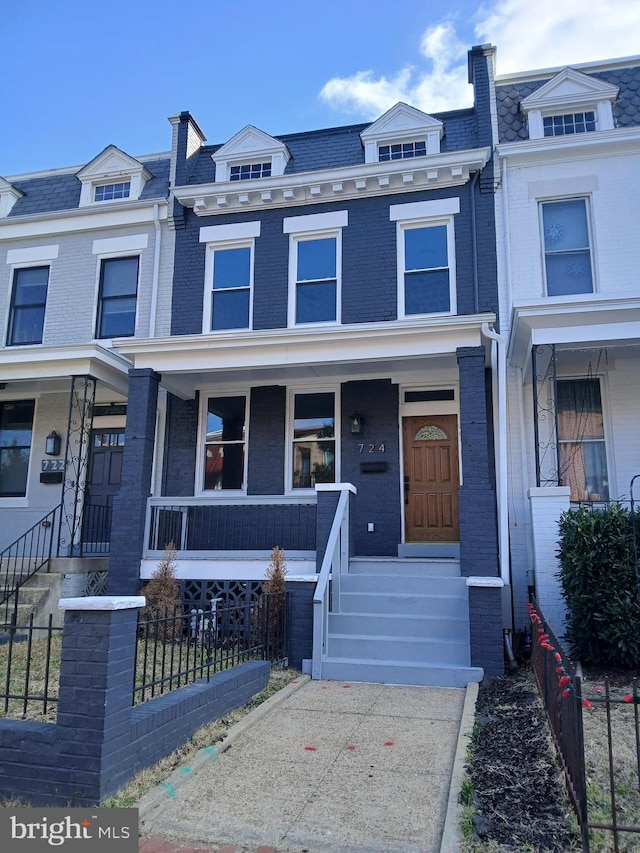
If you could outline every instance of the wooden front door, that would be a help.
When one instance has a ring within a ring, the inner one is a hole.
[[[443,415],[439,416],[415,416],[403,418],[403,444],[405,523],[405,542],[457,542],[459,538],[458,498],[459,480],[457,429],[457,415]]]
[[[83,523],[83,547],[86,552],[96,548],[103,551],[107,549],[110,538],[113,497],[117,494],[120,488],[125,435],[124,428],[94,429],[91,436],[91,450],[89,466],[89,476],[86,489]]]

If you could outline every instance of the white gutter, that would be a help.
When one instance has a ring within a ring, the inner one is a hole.
[[[482,323],[482,333],[496,345],[492,347],[492,374],[496,375],[496,360],[497,362],[497,392],[494,388],[494,439],[496,450],[495,458],[499,553],[500,574],[504,584],[510,584],[510,574],[508,536],[507,455],[507,418],[506,395],[506,342],[502,337],[491,329],[487,323]]]
[[[157,203],[153,206],[153,220],[155,231],[154,256],[152,282],[149,328],[149,338],[155,337],[159,274],[161,242],[161,230],[159,216],[159,207]]]

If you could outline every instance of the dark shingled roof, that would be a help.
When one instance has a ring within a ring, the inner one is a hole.
[[[498,83],[496,87],[496,94],[499,129],[499,141],[503,143],[529,139],[525,117],[520,111],[520,102],[553,78],[546,77],[542,79],[514,84],[509,83],[502,85]],[[640,124],[640,65],[626,68],[589,73],[590,76],[619,87],[619,96],[613,104],[613,116],[616,127],[625,127]]]
[[[337,169],[364,163],[364,149],[359,135],[369,124],[347,126],[283,135],[275,138],[286,144],[291,155],[284,174],[295,174],[333,168]],[[475,110],[469,109],[432,115],[444,122],[444,136],[441,147],[442,153],[476,147],[478,143]],[[205,184],[215,181],[215,165],[211,157],[222,145],[202,146],[190,159],[187,166],[188,185]]]
[[[14,205],[8,216],[12,217],[33,214],[44,214],[50,212],[77,209],[79,204],[81,184],[74,174],[54,174],[54,175],[11,181],[12,185],[25,194]],[[140,198],[146,200],[157,198],[166,198],[168,194],[170,160],[166,158],[157,160],[145,162],[145,166],[152,176],[146,183]]]

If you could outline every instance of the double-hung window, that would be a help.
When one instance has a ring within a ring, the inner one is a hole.
[[[204,491],[239,490],[244,489],[245,475],[246,415],[246,398],[243,394],[237,396],[207,397],[204,415],[205,430],[204,441],[204,458],[202,487]]]
[[[398,307],[400,318],[418,315],[456,313],[455,274],[455,251],[453,214],[459,213],[459,198],[443,199],[444,200],[392,205],[390,209],[390,219],[397,222],[398,267]]]
[[[545,263],[546,293],[549,297],[593,292],[593,279],[587,202],[585,198],[541,202],[541,212]]]
[[[7,344],[12,345],[37,344],[42,343],[49,274],[49,266],[18,268],[14,270],[8,337]]]
[[[303,324],[340,322],[342,247],[342,228],[348,224],[348,211],[333,212],[284,218],[283,230],[290,235],[289,286],[289,326]]]
[[[135,256],[104,259],[101,261],[97,329],[96,337],[101,339],[117,337],[134,336],[135,330],[139,258]]]
[[[0,497],[26,497],[27,481],[32,438],[34,410],[34,400],[0,402]]]
[[[560,473],[560,481],[571,488],[570,501],[607,501],[609,497],[605,436],[600,383],[598,379],[558,380],[556,402]]]
[[[253,290],[255,238],[260,235],[260,221],[215,225],[200,228],[200,243],[206,243],[205,284],[203,319],[203,332],[251,328],[252,294]]]
[[[293,415],[292,450],[292,489],[309,489],[320,483],[333,483],[336,479],[335,393],[331,392],[316,392],[314,393],[294,393],[292,403]]]

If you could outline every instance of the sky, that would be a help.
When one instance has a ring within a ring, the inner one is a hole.
[[[241,0],[0,0],[3,69],[0,75],[0,175],[6,177],[27,172],[86,164],[111,143],[133,156],[170,150],[170,115],[189,109],[211,144],[223,143],[249,123],[272,135],[374,120],[400,99],[429,113],[471,106],[471,88],[467,82],[466,52],[472,45],[490,43],[497,45],[497,74],[501,74],[640,54],[640,1],[629,0],[487,0],[482,5],[464,0],[330,0],[299,2]]]

